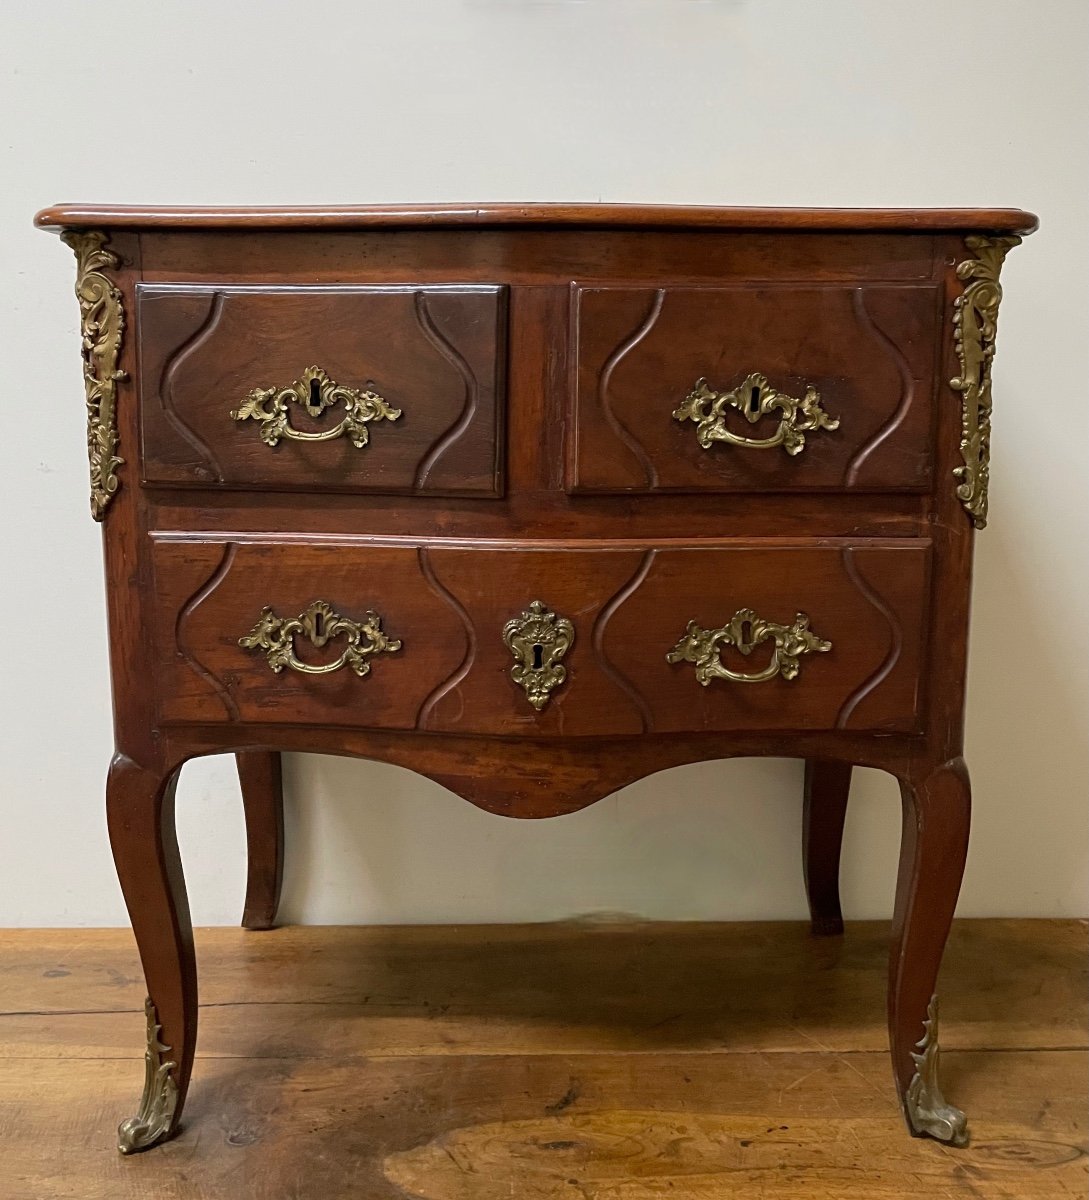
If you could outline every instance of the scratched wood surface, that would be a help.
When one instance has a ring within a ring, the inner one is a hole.
[[[791,1200],[1085,1196],[1089,996],[1085,922],[967,921],[955,924],[942,977],[945,1091],[969,1112],[974,1142],[964,1152],[906,1137],[889,1088],[883,1002],[887,925],[850,924],[844,939],[811,940],[801,925],[586,925],[197,931],[203,989],[198,1059],[184,1127],[176,1141],[135,1159],[120,1159],[112,1141],[116,1121],[134,1110],[141,1076],[143,984],[128,931],[0,931],[0,1197],[4,1200],[116,1200],[152,1196],[166,1200],[404,1200],[707,1200],[733,1196]]]

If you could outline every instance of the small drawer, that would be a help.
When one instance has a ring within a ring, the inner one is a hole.
[[[868,491],[923,492],[931,487],[933,406],[941,295],[934,284],[830,283],[651,289],[575,287],[573,293],[572,411],[567,445],[565,485],[571,493]]]
[[[503,487],[502,431],[506,327],[506,289],[500,286],[340,287],[210,287],[182,285],[139,285],[137,292],[137,332],[141,365],[142,477],[147,484],[264,490],[501,495]]]

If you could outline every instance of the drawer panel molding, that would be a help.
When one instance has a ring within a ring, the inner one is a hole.
[[[503,494],[506,391],[506,286],[492,286],[276,287],[139,284],[136,308],[141,370],[141,467],[144,484],[254,492],[420,494],[495,497]]]
[[[454,675],[469,651],[468,636],[455,611],[429,587],[415,546],[357,548],[343,543],[317,547],[273,542],[198,542],[153,538],[154,579],[163,609],[155,637],[162,682],[160,717],[165,723],[203,723],[227,719],[240,723],[400,729],[416,729],[421,711],[438,684]]]
[[[926,493],[934,477],[938,348],[940,344],[941,288],[933,284],[753,284],[748,286],[643,288],[574,286],[569,428],[566,441],[565,488],[571,494],[838,492]],[[786,453],[752,454],[743,451],[780,448]]]
[[[922,718],[921,680],[928,636],[925,615],[929,598],[931,546],[925,538],[893,542],[815,540],[790,544],[749,543],[658,548],[637,587],[629,591],[594,638],[602,654],[644,700],[647,733],[717,732],[735,729],[779,731],[821,730],[915,732]],[[774,616],[797,613],[793,624],[772,622]],[[740,688],[729,683],[759,683]]]
[[[540,548],[479,544],[337,542],[318,546],[289,541],[206,542],[155,537],[156,587],[165,607],[158,635],[163,719],[169,723],[198,723],[227,717],[243,724],[283,723],[537,738],[744,731],[867,730],[910,733],[918,728],[931,548],[928,539],[756,541],[667,545],[571,543]]]

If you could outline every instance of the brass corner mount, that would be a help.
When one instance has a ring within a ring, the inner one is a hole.
[[[987,523],[992,396],[991,391],[991,374],[1002,289],[998,278],[1007,252],[1022,240],[1015,236],[996,237],[970,236],[964,242],[973,255],[959,263],[955,273],[967,285],[954,302],[954,340],[961,372],[950,381],[950,387],[962,395],[962,429],[960,452],[964,463],[952,472],[959,481],[955,492],[976,528],[983,529]]]
[[[75,253],[77,261],[76,295],[80,305],[83,367],[87,412],[87,443],[90,472],[90,505],[93,518],[102,522],[108,506],[120,485],[117,469],[125,460],[118,455],[117,384],[127,376],[118,366],[125,324],[121,292],[105,272],[121,265],[118,256],[106,248],[107,236],[99,231],[65,230],[61,238]]]

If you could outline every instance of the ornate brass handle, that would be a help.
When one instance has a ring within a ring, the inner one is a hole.
[[[672,414],[677,421],[691,420],[697,423],[696,437],[702,449],[709,449],[713,442],[719,441],[751,449],[764,449],[782,446],[793,457],[805,448],[805,432],[819,429],[836,430],[840,419],[831,417],[821,408],[819,392],[809,385],[803,398],[788,397],[772,388],[763,374],[752,373],[732,391],[721,393],[711,388],[704,378],[699,379],[683,402]],[[733,433],[725,423],[726,408],[737,410],[751,425],[778,409],[783,414],[776,432],[766,439],[749,438]]]
[[[402,415],[402,410],[391,407],[377,391],[355,389],[336,383],[319,366],[309,366],[300,378],[287,386],[253,389],[230,415],[236,421],[255,420],[260,423],[260,438],[270,446],[276,446],[282,438],[298,441],[320,442],[347,436],[358,449],[369,442],[368,422],[380,419],[394,421]],[[289,422],[289,407],[292,403],[301,405],[311,417],[318,417],[327,409],[339,403],[344,405],[345,415],[338,424],[321,432],[308,432],[295,429]]]
[[[574,628],[571,621],[550,611],[542,601],[535,600],[518,616],[508,621],[503,629],[503,641],[516,660],[510,672],[512,678],[525,692],[530,704],[540,712],[549,701],[551,692],[566,680],[566,669],[560,661],[574,642]]]
[[[325,675],[348,665],[360,678],[367,675],[371,668],[370,659],[380,653],[390,653],[401,649],[402,641],[388,637],[381,628],[381,616],[369,610],[362,621],[357,622],[339,615],[327,601],[316,600],[298,617],[280,618],[267,605],[251,632],[238,640],[243,649],[264,651],[269,667],[277,674],[287,667],[306,674]],[[316,648],[321,648],[334,638],[344,636],[348,642],[339,658],[322,666],[314,666],[299,660],[295,654],[294,639],[297,634],[304,635]]]
[[[759,683],[780,675],[787,680],[795,679],[799,671],[799,657],[810,652],[826,652],[832,648],[831,642],[822,639],[809,630],[809,616],[799,612],[790,627],[759,618],[753,609],[744,608],[738,610],[726,625],[717,629],[705,630],[694,621],[689,622],[685,633],[666,657],[669,663],[690,662],[696,665],[696,679],[705,687],[715,678],[741,683]],[[770,640],[775,643],[770,664],[760,672],[749,674],[731,671],[721,663],[720,645],[732,646],[746,657],[757,645]]]

